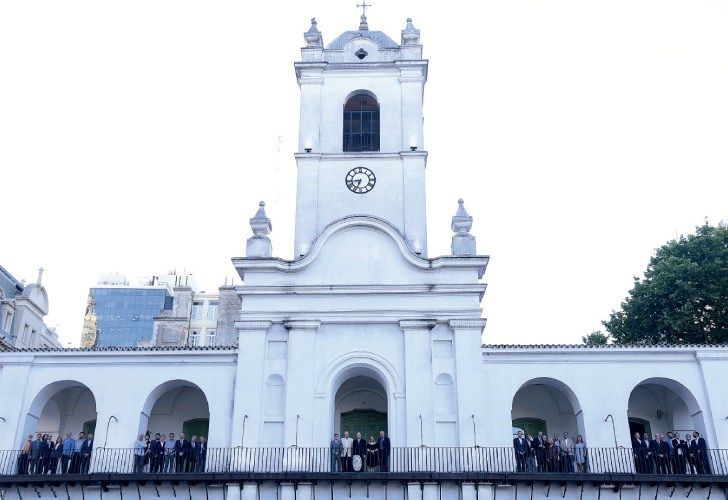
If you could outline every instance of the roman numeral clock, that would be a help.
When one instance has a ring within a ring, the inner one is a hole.
[[[354,193],[359,194],[363,194],[367,193],[373,189],[376,183],[376,178],[374,174],[370,169],[363,167],[356,167],[348,172],[345,180],[347,188]]]

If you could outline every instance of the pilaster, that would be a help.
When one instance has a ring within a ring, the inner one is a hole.
[[[315,369],[316,363],[316,332],[321,323],[315,320],[292,320],[284,323],[284,327],[288,330],[288,348],[285,415],[285,429],[284,446],[315,446],[314,437]]]
[[[262,403],[263,398],[261,381],[264,375],[265,359],[262,355],[265,351],[266,336],[272,325],[271,321],[240,321],[235,323],[239,333],[238,342],[238,357],[233,397],[232,430],[230,441],[230,447],[240,446],[253,447],[260,445]]]
[[[477,318],[470,319],[453,319],[449,321],[449,325],[453,332],[457,386],[458,410],[458,429],[460,446],[484,446],[486,434],[485,423],[485,415],[479,414],[478,409],[484,407],[480,399],[481,384],[472,383],[473,379],[483,374],[481,352],[481,335],[486,323],[485,319]]]
[[[433,445],[434,425],[433,390],[431,339],[431,330],[435,325],[435,320],[419,319],[417,320],[403,320],[398,323],[404,334],[406,410],[406,440],[404,444],[409,447],[415,447],[423,445]]]

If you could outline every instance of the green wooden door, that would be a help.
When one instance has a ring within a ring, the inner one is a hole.
[[[352,410],[341,414],[339,435],[343,436],[344,431],[348,431],[351,437],[355,437],[357,432],[361,432],[364,439],[368,440],[371,435],[377,440],[381,430],[388,434],[387,421],[387,413],[371,410]]]
[[[183,432],[189,440],[192,436],[196,436],[199,439],[200,436],[204,436],[206,439],[210,436],[208,434],[209,428],[209,419],[194,419],[183,422]]]
[[[523,430],[525,436],[530,435],[535,438],[539,432],[543,432],[543,436],[548,436],[546,421],[534,418],[519,418],[512,421],[512,425],[515,433],[515,429],[519,429]]]
[[[93,434],[95,433],[96,423],[97,423],[96,419],[88,421],[87,421],[83,424],[83,428],[82,430],[88,437],[88,434]]]

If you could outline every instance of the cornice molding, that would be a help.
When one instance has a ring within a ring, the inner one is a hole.
[[[399,321],[399,325],[402,330],[406,333],[407,332],[421,331],[425,330],[429,332],[433,328],[434,328],[437,322],[433,319],[412,319],[408,320],[403,320]]]
[[[283,322],[283,325],[290,333],[294,331],[316,331],[321,325],[321,321],[317,320],[291,320]]]
[[[233,324],[238,331],[261,331],[266,332],[272,327],[273,321],[257,320],[255,321],[237,321]]]
[[[486,325],[487,320],[483,318],[474,318],[470,319],[452,319],[448,322],[450,327],[453,331],[462,330],[475,330],[481,333],[484,329]]]

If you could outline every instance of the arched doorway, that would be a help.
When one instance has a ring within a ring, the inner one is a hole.
[[[705,436],[705,425],[701,408],[693,394],[684,385],[671,379],[661,378],[650,378],[641,382],[631,391],[628,404],[628,417],[631,436],[636,432],[649,435],[653,439],[656,433],[665,436],[669,432],[677,432],[682,438],[687,433],[696,430]]]
[[[80,432],[94,434],[97,414],[95,397],[89,388],[83,383],[69,380],[51,383],[43,388],[35,397],[27,413],[24,427],[23,438],[31,434],[51,434],[54,439],[60,436],[64,437],[69,431],[75,439]]]
[[[382,383],[368,375],[354,375],[343,382],[336,392],[334,407],[334,430],[342,435],[348,431],[351,437],[355,437],[357,432],[360,432],[365,440],[372,436],[377,439],[381,430],[388,434],[388,418],[387,395]]]
[[[177,438],[180,433],[184,433],[188,439],[194,436],[199,439],[200,435],[209,438],[209,420],[210,416],[208,402],[204,392],[194,383],[183,380],[175,380],[163,383],[152,391],[146,401],[141,415],[140,426],[140,433],[150,432],[153,437],[156,432],[166,437],[173,432]]]
[[[563,382],[549,378],[537,378],[524,383],[514,395],[511,414],[513,431],[514,436],[521,429],[525,435],[531,434],[535,438],[539,431],[545,436],[552,437],[557,434],[561,437],[567,431],[572,439],[583,432],[583,420],[578,400],[572,390]]]

